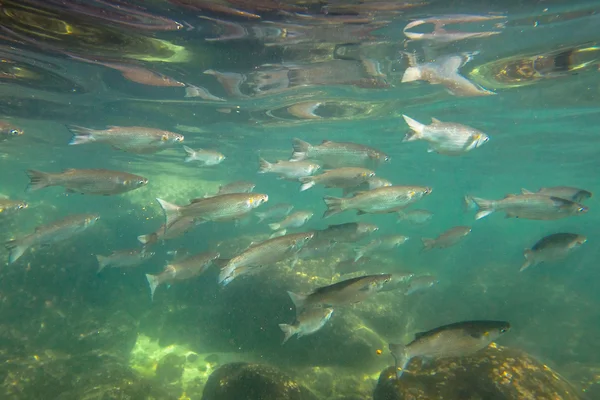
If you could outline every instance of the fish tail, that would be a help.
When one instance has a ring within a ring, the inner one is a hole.
[[[423,138],[423,134],[425,125],[405,115],[403,115],[404,120],[408,125],[411,130],[410,132],[406,134],[405,138],[403,140],[404,142],[418,140]]]
[[[356,262],[364,256],[364,252],[362,248],[356,248],[355,250],[356,254],[355,255],[354,262]]]
[[[395,361],[396,374],[397,380],[401,377],[407,366],[411,358],[407,355],[406,347],[400,344],[396,344],[390,343],[389,345],[389,349],[393,356]]]
[[[150,289],[151,301],[153,301],[153,297],[156,289],[159,285],[160,281],[157,275],[146,274],[146,278],[148,282],[149,288]]]
[[[137,239],[141,244],[146,245],[156,242],[157,238],[157,234],[155,233],[149,233],[151,234],[142,235],[138,236]]]
[[[6,249],[9,250],[9,264],[13,263],[20,258],[29,247],[29,243],[23,240],[11,240],[5,244]]]
[[[260,165],[258,173],[264,174],[262,173],[265,173],[270,172],[272,168],[272,164],[267,161],[261,157],[260,159],[259,157],[259,163]]]
[[[235,271],[235,267],[226,264],[221,270],[218,277],[218,283],[223,286],[225,286],[235,279],[236,276]]]
[[[421,238],[423,246],[422,251],[427,251],[432,249],[435,243],[435,239],[425,238]]]
[[[184,160],[184,162],[190,162],[195,160],[196,158],[196,151],[191,148],[185,145],[183,145],[183,149],[184,149],[187,155]]]
[[[290,161],[301,161],[307,159],[309,150],[313,146],[309,143],[301,140],[297,138],[293,138],[293,153]]]
[[[288,291],[288,295],[289,295],[296,308],[297,314],[303,309],[307,298],[307,295],[294,293],[295,292]]]
[[[411,82],[419,80],[421,80],[421,68],[417,66],[411,66],[406,69],[404,73],[401,81],[402,83]]]
[[[279,324],[280,329],[282,330],[284,334],[284,338],[282,342],[282,345],[286,343],[295,333],[296,335],[296,329],[293,325],[285,324]]]
[[[94,136],[95,130],[88,128],[72,125],[66,126],[71,132],[74,135],[68,145],[76,145],[89,143],[95,141],[96,139]]]
[[[277,231],[280,227],[281,226],[280,223],[270,223],[272,224],[268,224],[269,228],[274,231]]]
[[[165,230],[167,229],[177,222],[181,217],[180,211],[180,207],[174,204],[169,203],[161,199],[157,198],[156,199],[159,203],[165,214]]]
[[[99,273],[109,264],[109,260],[108,257],[100,255],[96,255],[96,256],[99,266],[97,273]]]
[[[326,218],[344,211],[343,204],[344,206],[344,198],[338,198],[330,196],[325,196],[324,201],[328,208],[324,213],[323,218]]]
[[[478,210],[475,216],[476,220],[483,218],[495,211],[495,202],[492,200],[488,200],[481,198],[469,196],[465,196],[465,204],[470,208],[475,206]]]
[[[256,222],[259,223],[260,223],[264,221],[266,217],[266,214],[264,213],[255,213],[255,215],[260,219]]]
[[[26,191],[33,191],[41,189],[52,185],[51,178],[52,174],[30,169],[30,170],[25,171],[29,177],[30,181]]]
[[[524,256],[526,260],[522,265],[520,269],[520,273],[521,272],[533,265],[533,261],[532,261],[531,257],[533,253],[531,249],[525,249],[524,252]]]
[[[309,189],[315,185],[315,182],[313,177],[301,177],[299,179],[302,184],[300,188],[300,191],[304,191]]]

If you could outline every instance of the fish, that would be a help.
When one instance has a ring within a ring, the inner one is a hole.
[[[265,211],[261,212],[256,212],[255,214],[259,219],[259,223],[267,220],[271,220],[279,218],[283,218],[287,216],[293,210],[294,206],[288,203],[279,203],[269,208]]]
[[[156,199],[159,203],[165,215],[165,223],[167,230],[178,221],[183,218],[192,217],[198,220],[207,221],[232,221],[240,218],[246,215],[256,208],[268,201],[268,195],[264,194],[246,193],[233,193],[229,194],[224,194],[206,198],[192,199],[190,204],[185,206],[179,206],[158,198]]]
[[[390,213],[398,211],[420,200],[425,196],[431,193],[432,189],[428,187],[416,186],[387,186],[356,194],[352,197],[346,198],[339,198],[328,196],[323,197],[328,208],[322,217],[326,218],[347,210],[356,210],[359,216],[366,213]]]
[[[412,131],[407,134],[403,141],[410,141],[423,140],[428,142],[430,146],[427,152],[435,152],[439,154],[450,155],[461,155],[481,146],[489,141],[489,136],[478,130],[462,124],[442,122],[434,117],[430,125],[425,125],[403,114],[404,119]]]
[[[199,163],[204,166],[212,166],[220,164],[226,157],[221,153],[216,151],[210,150],[199,149],[195,150],[189,147],[184,145],[183,147],[187,155],[184,160],[186,163],[189,162],[195,161]]]
[[[146,277],[150,291],[151,301],[157,288],[157,287],[165,283],[170,283],[178,281],[187,280],[201,275],[220,257],[220,253],[216,252],[203,252],[186,258],[178,262],[169,264],[165,268],[162,272],[156,275],[146,274]]]
[[[117,149],[136,154],[149,154],[158,152],[164,150],[173,145],[184,141],[183,135],[163,130],[139,126],[127,127],[112,126],[104,130],[96,130],[78,126],[71,125],[67,127],[74,135],[69,145],[78,145],[96,142],[108,144]]]
[[[20,200],[12,200],[6,197],[0,196],[0,217],[5,216],[13,215],[22,210],[28,208],[28,204],[24,201]]]
[[[81,233],[96,223],[100,218],[98,214],[74,214],[47,224],[36,227],[35,232],[18,239],[8,241],[5,245],[6,249],[9,250],[9,264],[13,263],[21,257],[28,248],[43,245],[50,245],[67,240]]]
[[[569,253],[583,245],[587,240],[586,236],[578,234],[568,233],[557,233],[546,236],[533,245],[531,249],[524,249],[524,256],[526,260],[523,264],[520,269],[521,272],[530,267],[531,266],[550,261],[556,261],[565,258]]]
[[[389,283],[382,287],[379,291],[382,292],[393,291],[397,290],[405,285],[409,281],[414,277],[414,273],[410,272],[395,272],[390,275],[392,275],[390,283]]]
[[[269,229],[276,231],[282,229],[293,228],[297,228],[302,226],[309,220],[313,217],[314,213],[310,211],[297,211],[287,216],[284,220],[277,223],[273,223],[269,224]]]
[[[463,97],[483,96],[496,95],[493,91],[488,90],[472,82],[459,73],[459,69],[471,60],[475,53],[463,53],[463,54],[438,57],[435,61],[422,64],[418,64],[413,55],[409,56],[409,66],[404,73],[401,82],[403,83],[421,80],[426,81],[433,85],[440,84],[446,88],[452,95]]]
[[[496,35],[502,33],[499,31],[480,31],[472,32],[464,31],[446,30],[445,27],[450,24],[456,24],[474,22],[483,22],[500,19],[505,19],[505,16],[497,15],[470,15],[459,14],[455,15],[445,15],[438,17],[429,17],[412,21],[403,28],[403,32],[409,40],[428,40],[440,43],[448,43],[461,40],[486,37]],[[425,24],[431,24],[435,27],[431,33],[420,33],[407,31],[410,29]],[[504,22],[501,22],[496,25],[497,28],[504,28]]]
[[[24,134],[23,130],[15,126],[11,123],[6,121],[0,121],[0,142],[20,136]]]
[[[256,185],[255,183],[246,181],[236,181],[228,184],[219,186],[219,189],[217,195],[220,195],[236,193],[251,193],[255,189]]]
[[[301,192],[309,189],[317,184],[321,184],[328,188],[343,188],[354,187],[362,183],[375,176],[375,172],[363,168],[346,167],[329,170],[320,175],[303,177],[299,179],[302,184],[300,190]]]
[[[290,234],[269,239],[263,242],[257,244],[253,244],[247,249],[240,254],[230,260],[222,269],[219,275],[218,283],[224,286],[228,284],[237,277],[249,271],[249,268],[270,265],[283,260],[294,257],[296,253],[300,251],[302,247],[314,237],[315,232],[301,232],[303,233]]]
[[[192,217],[180,218],[177,222],[176,222],[166,231],[166,224],[161,225],[159,229],[152,233],[138,236],[137,238],[140,243],[146,246],[154,244],[160,241],[169,240],[180,237],[201,223],[203,221],[197,221]]]
[[[415,224],[424,224],[430,221],[433,217],[433,213],[427,210],[419,209],[404,211],[398,211],[398,218],[397,222],[402,222],[406,221]]]
[[[439,284],[439,280],[437,280],[434,276],[428,275],[413,277],[410,281],[405,293],[405,295],[410,295],[416,292],[424,290],[433,286],[436,284]]]
[[[274,173],[279,175],[279,177],[283,179],[294,180],[313,175],[321,169],[320,165],[316,163],[308,161],[294,161],[296,162],[279,160],[275,163],[270,163],[261,157],[259,160],[260,166],[258,173],[264,174],[265,173]]]
[[[471,228],[467,226],[458,226],[449,229],[441,234],[435,239],[426,238],[422,238],[423,248],[422,250],[425,251],[437,248],[441,249],[450,247],[455,245],[467,236],[471,232]]]
[[[475,205],[478,210],[475,216],[476,220],[483,218],[494,212],[501,211],[505,212],[507,218],[519,218],[535,220],[554,220],[587,213],[588,207],[576,202],[566,199],[538,194],[523,194],[519,195],[509,194],[505,198],[498,200],[488,200],[481,198],[469,196],[464,197],[467,205]]]
[[[467,356],[485,348],[512,328],[508,321],[497,321],[479,320],[477,321],[464,321],[438,327],[429,331],[417,333],[414,340],[405,346],[398,344],[390,343],[389,348],[394,358],[397,372],[397,378],[400,378],[411,360],[418,357],[423,358],[443,358]]]
[[[408,241],[409,237],[402,235],[389,235],[373,240],[364,246],[355,249],[356,254],[354,260],[357,261],[365,255],[372,252],[377,251],[381,251],[390,250],[400,246]]]
[[[153,257],[155,253],[150,251],[146,251],[144,247],[143,249],[130,249],[115,251],[108,256],[96,255],[99,266],[97,273],[99,273],[106,267],[120,268],[129,267],[135,267],[147,260]]]
[[[340,243],[355,242],[365,237],[378,231],[379,229],[377,225],[371,223],[359,222],[343,223],[343,224],[330,225],[325,229],[316,231],[315,241],[326,241]]]
[[[392,186],[392,184],[389,180],[376,176],[370,178],[366,181],[354,187],[346,188],[343,189],[343,196],[345,197],[351,194],[359,192],[371,190],[382,187]]]
[[[148,183],[148,179],[141,176],[119,171],[114,171],[102,169],[67,169],[60,173],[48,173],[29,169],[27,173],[30,179],[27,191],[33,191],[52,186],[61,186],[65,188],[68,193],[77,193],[93,195],[113,195],[120,194],[141,188]]]
[[[315,333],[325,326],[331,317],[333,312],[333,308],[311,308],[304,311],[296,317],[295,321],[291,324],[279,324],[280,329],[284,332],[284,338],[282,344],[286,343],[292,336],[297,335],[297,338]]]
[[[367,256],[359,258],[357,261],[354,261],[354,257],[342,260],[338,262],[332,269],[337,272],[341,274],[349,274],[360,271],[365,271],[369,269],[376,261]]]
[[[336,142],[325,140],[319,145],[312,145],[297,138],[293,139],[293,152],[290,161],[316,160],[323,168],[332,169],[345,167],[370,168],[374,168],[378,166],[382,163],[389,163],[390,157],[384,153],[374,148],[360,144],[344,142]]]
[[[188,85],[185,89],[185,93],[184,98],[190,98],[199,97],[205,100],[214,101],[225,102],[226,100],[222,98],[215,96],[209,92],[206,88],[200,86],[196,86]]]
[[[540,194],[553,197],[557,197],[569,200],[580,203],[592,197],[594,195],[589,191],[573,187],[563,186],[552,187],[542,188],[538,190],[537,194]],[[522,189],[522,194],[534,194],[534,193],[526,189]]]
[[[298,315],[300,315],[304,309],[320,306],[330,306],[334,307],[348,305],[358,303],[366,299],[376,293],[387,283],[391,281],[391,274],[376,274],[357,277],[341,281],[334,284],[318,288],[309,294],[300,294],[288,291],[290,297],[295,306]]]

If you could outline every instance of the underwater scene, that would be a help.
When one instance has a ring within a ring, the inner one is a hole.
[[[0,0],[0,399],[13,400],[326,400],[600,400],[600,204],[600,5],[599,1],[532,0]]]

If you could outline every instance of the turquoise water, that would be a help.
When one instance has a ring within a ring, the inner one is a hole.
[[[551,221],[504,219],[500,212],[475,222],[474,211],[464,210],[463,197],[468,194],[493,200],[526,189],[564,185],[598,193],[598,149],[599,85],[598,6],[595,2],[468,2],[417,4],[395,12],[359,9],[331,11],[340,3],[328,4],[329,15],[316,4],[278,13],[270,1],[259,7],[231,0],[227,11],[211,9],[212,2],[179,1],[129,2],[37,2],[3,1],[1,18],[0,117],[23,130],[25,134],[0,143],[1,194],[30,204],[26,210],[0,220],[0,239],[7,241],[31,233],[35,227],[75,213],[100,213],[100,221],[80,235],[48,247],[38,246],[0,271],[1,320],[3,393],[6,398],[51,399],[83,389],[70,378],[98,366],[91,359],[69,364],[76,357],[106,357],[147,379],[170,396],[198,398],[209,373],[219,365],[233,361],[254,361],[278,366],[311,388],[320,398],[345,399],[344,391],[369,395],[382,368],[394,364],[386,343],[411,341],[414,333],[452,322],[475,319],[508,320],[513,328],[497,342],[528,352],[572,381],[578,391],[594,387],[600,362],[598,349],[597,236],[597,196],[585,202],[590,211],[584,215]],[[97,270],[96,254],[141,247],[136,236],[156,231],[165,220],[156,198],[183,205],[193,198],[216,193],[220,185],[239,180],[255,182],[255,192],[269,194],[269,202],[255,212],[284,201],[316,214],[300,231],[326,228],[330,224],[360,221],[379,225],[376,235],[404,234],[412,238],[400,248],[373,256],[375,262],[353,276],[331,273],[334,264],[350,255],[342,245],[324,256],[290,268],[289,260],[219,288],[216,267],[198,277],[158,289],[152,303],[144,274],[159,273],[172,259],[169,250],[220,251],[222,258],[232,258],[253,242],[266,240],[271,231],[253,215],[238,222],[207,223],[181,237],[152,246],[157,256],[135,268]],[[324,140],[354,142],[381,149],[392,158],[375,173],[395,184],[433,187],[433,193],[413,207],[431,210],[435,217],[426,225],[397,224],[395,214],[357,216],[349,211],[324,220],[324,195],[341,195],[339,190],[319,187],[299,193],[299,184],[257,172],[259,156],[271,161],[289,158],[296,137],[316,145]],[[441,283],[409,297],[401,289],[378,294],[360,304],[339,309],[320,332],[284,344],[278,324],[293,322],[295,311],[286,291],[306,292],[363,273],[433,274]],[[141,126],[183,133],[186,146],[219,150],[227,159],[213,168],[183,162],[185,153],[179,144],[154,154],[131,154],[100,144],[70,146],[69,124],[104,130],[108,126]],[[149,185],[124,194],[107,197],[73,194],[55,187],[27,193],[27,169],[55,172],[70,168],[103,168],[139,174],[149,179]],[[472,126],[490,135],[490,142],[458,158],[428,152],[425,142],[401,142],[408,129],[401,114],[428,124],[431,118]],[[401,83],[408,64],[406,53],[414,53],[420,63],[467,52],[475,54],[459,73],[495,95],[462,98],[426,81]],[[405,41],[404,26],[415,19],[460,14],[499,16],[499,20],[450,26],[456,30],[498,32],[492,36],[448,42]],[[561,261],[539,265],[519,274],[524,252],[542,237],[559,231],[587,235],[588,242]],[[169,382],[156,378],[156,364],[169,352],[215,356],[218,362],[187,363],[184,378]],[[454,247],[421,253],[421,240],[458,225],[471,225],[472,233]],[[182,83],[181,87],[152,86],[138,76],[123,74],[123,68],[144,68]],[[241,96],[227,90],[209,71],[239,74]],[[336,17],[359,15],[369,22],[331,26]],[[186,88],[202,87],[218,98],[186,97]],[[315,115],[298,114],[292,106],[313,104]],[[503,76],[491,73],[508,66],[511,72]],[[241,9],[263,18],[245,18]],[[535,58],[534,73],[524,72]],[[7,261],[9,253],[2,247],[0,256]],[[357,25],[371,34],[356,34]]]

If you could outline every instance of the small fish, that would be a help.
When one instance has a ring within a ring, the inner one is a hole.
[[[491,343],[510,330],[510,323],[503,321],[465,321],[442,326],[426,332],[417,333],[414,340],[406,346],[390,343],[389,348],[395,360],[397,373],[399,379],[411,360],[418,357],[425,358],[443,358],[467,356],[485,348]]]
[[[231,193],[205,198],[193,199],[189,205],[181,206],[169,203],[161,199],[156,199],[159,203],[165,215],[165,224],[168,229],[178,221],[183,218],[191,217],[203,221],[231,221],[239,219],[249,213],[256,208],[268,201],[268,196],[265,194],[243,193]]]
[[[553,197],[557,197],[569,200],[580,203],[592,197],[593,194],[589,191],[573,187],[561,186],[552,187],[542,188],[538,190],[537,194],[540,194]],[[525,189],[522,189],[522,194],[535,194]]]
[[[506,17],[498,15],[492,15],[488,16],[482,15],[445,15],[438,17],[430,17],[416,20],[411,22],[404,27],[403,31],[406,37],[410,40],[427,40],[440,43],[448,43],[461,40],[486,37],[502,33],[499,31],[481,31],[473,32],[449,30],[445,29],[446,25],[453,25],[463,23],[476,22],[483,22],[500,19],[505,19]],[[429,33],[420,33],[408,31],[409,29],[426,24],[430,24],[434,25],[433,31]],[[500,23],[495,26],[499,28],[504,28],[504,23]]]
[[[488,142],[490,137],[480,131],[462,124],[441,122],[433,117],[431,125],[425,125],[405,115],[402,116],[411,129],[411,133],[407,134],[403,141],[408,141],[423,140],[428,142],[431,146],[428,151],[446,155],[460,155],[479,147]]]
[[[556,233],[545,237],[540,240],[530,249],[526,249],[524,252],[524,256],[526,260],[519,270],[522,271],[534,265],[550,261],[557,261],[563,259],[572,251],[578,248],[587,241],[586,236],[569,233]]]
[[[330,169],[346,167],[369,168],[376,168],[379,164],[390,162],[389,156],[378,150],[361,144],[342,142],[336,142],[325,140],[319,145],[315,146],[296,138],[292,140],[294,151],[290,161],[316,160],[322,167]]]
[[[355,249],[356,255],[353,261],[357,261],[365,255],[371,253],[375,251],[384,251],[393,249],[405,243],[409,240],[409,237],[402,235],[389,235],[373,240],[364,246]]]
[[[23,135],[25,132],[21,129],[17,127],[6,121],[0,121],[0,142],[19,136]]]
[[[380,274],[357,277],[338,282],[328,286],[318,288],[311,293],[307,295],[288,292],[289,295],[297,310],[297,314],[301,314],[302,310],[317,306],[331,306],[333,307],[354,304],[363,301],[380,290],[386,283],[390,282],[391,278],[391,274]]]
[[[254,244],[237,256],[233,258],[222,268],[218,282],[224,286],[228,284],[237,277],[249,271],[249,268],[270,265],[283,260],[294,257],[296,253],[300,251],[302,247],[314,237],[314,232],[302,232],[304,233],[290,234],[273,238],[257,244]]]
[[[398,211],[416,202],[432,192],[432,188],[416,186],[389,186],[375,189],[365,192],[359,193],[349,198],[338,198],[326,196],[324,200],[328,208],[323,217],[325,218],[342,212],[346,210],[356,210],[359,215],[367,213],[390,213]]]
[[[192,217],[187,217],[179,220],[166,230],[166,226],[164,224],[156,231],[152,233],[138,236],[137,238],[139,242],[146,246],[154,244],[160,241],[175,239],[183,235],[204,221],[197,221]]]
[[[226,157],[221,153],[216,151],[200,149],[195,150],[189,147],[184,145],[183,147],[187,155],[184,160],[186,163],[189,162],[195,161],[199,163],[204,166],[212,166],[220,164]]]
[[[238,193],[251,193],[255,189],[256,185],[255,183],[246,181],[237,181],[224,185],[220,185],[217,195],[229,194]]]
[[[269,224],[270,229],[276,231],[281,229],[296,228],[303,226],[305,223],[313,217],[314,213],[310,211],[297,211],[287,216],[284,220],[277,223],[273,223]]]
[[[0,217],[12,215],[24,209],[28,208],[28,204],[24,201],[20,200],[13,200],[0,196]]]
[[[356,261],[354,261],[354,257],[340,261],[333,267],[333,271],[339,272],[341,274],[349,274],[361,271],[367,271],[373,264],[374,266],[375,261],[369,257],[362,257]]]
[[[297,315],[295,322],[291,324],[279,324],[280,329],[284,332],[284,338],[282,344],[286,343],[292,336],[297,335],[297,338],[315,333],[323,327],[328,322],[331,317],[333,312],[333,308],[310,308]]]
[[[259,223],[266,220],[270,220],[279,218],[283,218],[287,216],[293,210],[294,206],[290,204],[286,203],[279,203],[269,208],[265,211],[261,212],[256,212],[255,214],[259,219]]]
[[[300,178],[301,186],[300,191],[304,191],[309,189],[317,184],[321,184],[328,188],[344,188],[355,187],[360,184],[367,181],[371,178],[375,176],[374,172],[368,169],[351,167],[344,167],[330,170],[315,176],[309,176]]]
[[[406,70],[402,78],[402,83],[411,82],[419,80],[427,81],[431,84],[441,84],[453,95],[466,97],[495,95],[495,93],[484,88],[470,81],[459,73],[459,69],[472,59],[473,54],[465,53],[466,54],[438,57],[436,61],[422,64],[418,64],[413,56],[409,56],[409,66]]]
[[[108,144],[117,149],[128,152],[138,154],[146,154],[155,153],[163,150],[177,143],[183,142],[184,136],[176,133],[152,128],[142,127],[124,127],[112,126],[105,130],[97,130],[76,126],[67,126],[74,135],[69,145],[77,145],[95,142]]]
[[[519,218],[537,220],[554,220],[587,213],[588,209],[586,206],[566,199],[538,194],[529,194],[513,195],[511,194],[500,200],[487,200],[482,198],[467,196],[465,198],[465,202],[468,206],[475,205],[478,209],[475,218],[477,220],[483,218],[496,211],[504,211],[507,218]]]
[[[437,280],[434,276],[428,275],[420,276],[411,279],[404,295],[410,295],[416,292],[424,290],[433,286],[436,284],[439,284],[439,280]]]
[[[203,252],[186,258],[181,261],[167,265],[163,271],[157,275],[146,274],[152,300],[157,287],[165,283],[170,283],[183,280],[187,280],[202,275],[220,256],[220,254],[216,252]]]
[[[405,212],[403,211],[398,211],[398,222],[402,222],[404,221],[409,222],[415,224],[424,224],[430,221],[433,217],[433,213],[427,210],[419,209],[411,210]]]
[[[471,228],[467,226],[458,226],[449,229],[441,234],[435,239],[426,238],[422,238],[423,246],[423,251],[431,250],[432,249],[437,248],[441,249],[450,247],[455,245],[459,242],[471,232]]]
[[[371,190],[376,189],[381,187],[385,187],[392,186],[392,184],[389,180],[376,176],[370,178],[365,182],[362,183],[355,187],[347,188],[343,188],[343,196],[345,197],[350,194]]]
[[[129,249],[125,250],[115,251],[108,256],[96,255],[99,266],[97,273],[99,273],[106,267],[120,268],[131,267],[135,267],[141,264],[145,261],[153,257],[156,253],[142,249]]]
[[[70,193],[77,193],[95,195],[111,195],[120,194],[137,189],[146,185],[148,181],[146,178],[136,175],[124,172],[101,169],[68,169],[60,173],[49,173],[33,170],[26,170],[30,180],[28,188],[29,192],[52,186],[62,186]]]
[[[9,264],[13,263],[20,258],[27,249],[34,246],[49,245],[66,240],[82,232],[94,224],[99,219],[99,215],[95,214],[78,214],[66,217],[48,224],[36,227],[35,232],[31,234],[18,239],[7,242],[5,246],[9,251]]]
[[[349,223],[346,223],[334,225],[330,225],[326,228],[322,230],[316,231],[315,239],[319,241],[325,241],[341,243],[355,242],[378,231],[379,229],[375,224],[362,222],[353,222]]]
[[[313,162],[307,161],[287,161],[279,160],[275,163],[270,163],[262,158],[259,158],[260,167],[258,172],[262,174],[267,173],[274,173],[279,175],[281,179],[295,180],[313,175],[321,169],[321,166]]]

